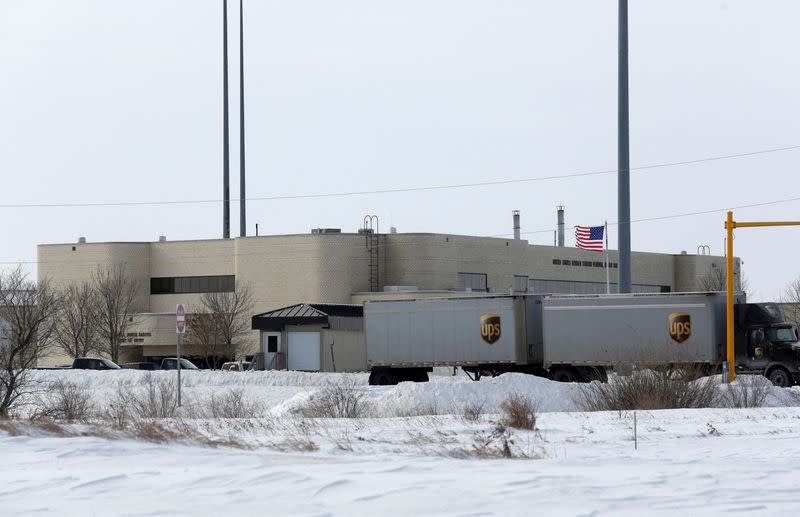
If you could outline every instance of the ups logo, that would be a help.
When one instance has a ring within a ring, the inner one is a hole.
[[[690,314],[682,312],[678,312],[674,313],[671,313],[668,318],[668,328],[670,337],[678,343],[682,343],[688,339],[691,335],[691,319]]]
[[[501,327],[500,316],[495,314],[486,314],[480,317],[480,334],[483,340],[490,344],[494,344],[501,337]]]

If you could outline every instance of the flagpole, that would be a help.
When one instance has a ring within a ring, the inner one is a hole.
[[[608,241],[608,225],[606,220],[605,225],[605,258],[606,280],[607,294],[610,294],[609,262]]]

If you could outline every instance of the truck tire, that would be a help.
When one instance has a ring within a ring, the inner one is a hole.
[[[767,378],[771,381],[773,385],[780,387],[791,387],[793,383],[792,378],[790,374],[785,368],[777,366],[771,369],[767,374]]]
[[[563,382],[570,383],[577,381],[576,371],[571,368],[567,367],[557,367],[552,370],[550,375],[552,380],[559,382]]]
[[[390,371],[380,370],[375,371],[371,371],[369,379],[369,385],[393,385],[397,383]]]

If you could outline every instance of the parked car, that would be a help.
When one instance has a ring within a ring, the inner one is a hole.
[[[249,361],[239,361],[237,362],[226,362],[222,364],[221,370],[226,371],[244,371],[252,369],[251,362]]]
[[[75,358],[72,364],[72,369],[104,370],[113,370],[120,369],[120,366],[110,360],[102,358],[82,357],[78,358]]]
[[[159,364],[151,362],[133,362],[129,363],[125,363],[120,366],[125,369],[150,370],[159,370],[160,368]]]
[[[177,358],[163,358],[161,364],[161,370],[177,370]],[[181,357],[180,362],[180,366],[181,370],[198,370],[197,366],[187,359]]]

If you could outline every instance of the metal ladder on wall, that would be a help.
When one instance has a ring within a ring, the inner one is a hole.
[[[369,255],[369,264],[368,268],[369,276],[369,286],[370,292],[378,292],[380,289],[380,244],[379,223],[377,215],[366,215],[364,218],[363,227],[366,240],[366,248]]]

